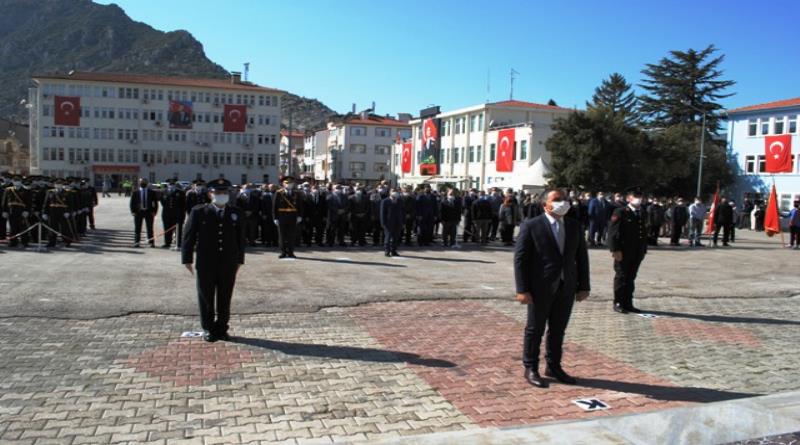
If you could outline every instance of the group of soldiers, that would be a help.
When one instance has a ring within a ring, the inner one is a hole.
[[[7,240],[9,247],[26,246],[47,242],[47,247],[55,247],[59,237],[66,248],[87,234],[87,229],[95,230],[94,209],[98,202],[96,191],[87,178],[70,177],[66,178],[54,178],[42,176],[24,176],[0,172],[0,240]]]

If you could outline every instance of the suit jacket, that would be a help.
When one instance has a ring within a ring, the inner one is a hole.
[[[159,197],[157,192],[150,189],[146,189],[144,206],[142,206],[141,199],[141,189],[131,191],[130,208],[131,213],[137,213],[143,208],[154,216],[158,210]]]
[[[563,218],[562,228],[565,237],[563,254],[559,252],[558,245],[546,215],[544,214],[522,223],[514,251],[514,270],[517,293],[531,292],[534,300],[554,298],[563,278],[564,294],[571,297],[578,291],[590,291],[589,261],[586,245],[578,222],[570,218]]]
[[[386,198],[381,201],[380,214],[380,219],[382,227],[391,231],[400,231],[404,227],[405,221],[405,217],[404,202],[400,199],[394,201],[390,198]]]
[[[195,268],[200,271],[218,268],[232,268],[239,264],[244,264],[245,248],[245,239],[243,227],[243,214],[238,208],[229,205],[225,207],[222,218],[219,217],[217,209],[213,204],[196,205],[192,210],[183,231],[182,258],[182,264],[191,264],[196,250]]]

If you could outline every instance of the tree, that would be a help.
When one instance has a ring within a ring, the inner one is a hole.
[[[587,108],[591,110],[597,110],[602,109],[614,116],[621,118],[629,125],[636,125],[639,121],[639,114],[637,108],[638,103],[635,94],[632,90],[632,85],[627,82],[624,76],[618,73],[612,73],[609,78],[603,80],[600,86],[595,89],[591,102],[587,102]]]
[[[650,142],[643,132],[636,127],[626,124],[623,118],[609,113],[604,109],[591,109],[585,112],[574,111],[566,117],[557,119],[554,125],[554,133],[546,143],[546,148],[551,154],[551,172],[549,176],[550,185],[560,187],[575,187],[587,190],[622,190],[630,186],[643,184],[647,160],[644,154],[652,152],[649,146]]]
[[[731,80],[722,80],[723,72],[720,67],[725,55],[714,55],[718,52],[713,44],[702,50],[670,51],[671,57],[664,57],[656,64],[647,64],[642,73],[645,77],[639,86],[647,92],[639,98],[640,109],[650,128],[664,128],[679,124],[700,122],[704,111],[707,117],[708,132],[715,135],[719,128],[719,118],[715,113],[724,108],[717,102],[733,94],[723,92],[736,83]]]
[[[552,106],[557,106],[557,104],[555,100],[551,98],[550,100],[549,98],[547,105]]]

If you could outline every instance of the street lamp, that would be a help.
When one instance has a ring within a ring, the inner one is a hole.
[[[702,178],[703,169],[704,153],[704,144],[705,138],[706,120],[707,112],[694,106],[689,103],[684,101],[682,104],[702,114],[701,138],[700,141],[700,156],[698,168],[698,176],[697,183],[696,196],[701,196]]]

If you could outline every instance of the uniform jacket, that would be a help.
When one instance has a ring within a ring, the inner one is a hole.
[[[238,264],[244,264],[245,248],[245,239],[242,224],[243,217],[242,213],[238,208],[229,205],[225,207],[222,219],[218,214],[217,207],[212,204],[202,204],[194,207],[190,213],[183,233],[182,256],[182,264],[188,264],[195,263],[195,268],[200,272],[211,269],[233,267]]]
[[[273,219],[277,219],[279,224],[295,224],[298,217],[302,217],[303,213],[302,206],[303,208],[304,193],[294,190],[290,193],[285,189],[281,189],[275,193],[273,203]]]
[[[638,217],[634,210],[628,206],[616,209],[612,215],[607,234],[607,241],[611,252],[619,251],[623,252],[623,259],[632,255],[644,255],[647,251],[647,218],[644,210],[639,210]]]
[[[182,220],[185,213],[186,197],[183,191],[176,188],[174,191],[166,191],[161,194],[162,217],[170,217]]]

